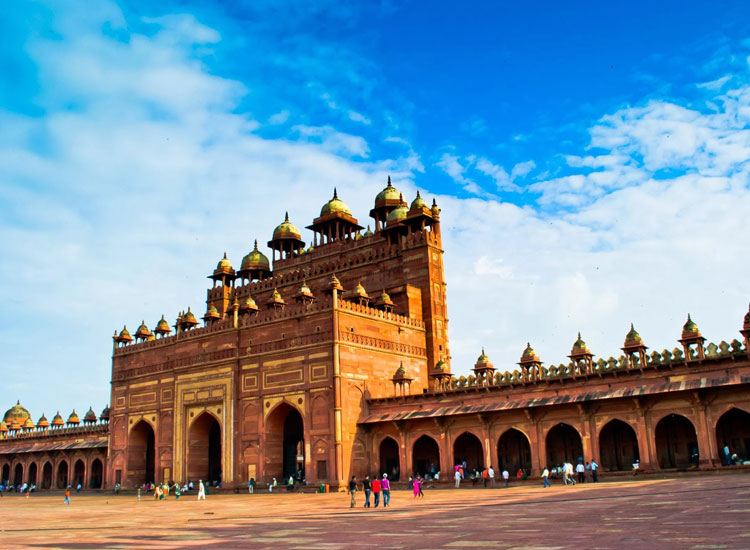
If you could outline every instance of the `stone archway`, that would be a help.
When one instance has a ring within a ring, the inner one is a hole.
[[[676,414],[670,414],[661,419],[656,426],[655,437],[656,451],[660,468],[666,469],[673,468],[680,469],[699,465],[699,455],[696,432],[692,422],[682,415]]]
[[[470,473],[476,470],[481,472],[485,468],[483,447],[479,438],[471,432],[464,432],[455,439],[453,446],[453,461],[455,465],[466,463],[465,477],[469,477]]]
[[[300,481],[305,474],[305,459],[304,420],[298,409],[286,402],[281,402],[268,416],[265,423],[266,428],[264,453],[266,467],[264,472],[269,483],[272,477],[276,477],[279,483],[286,483],[291,476]]]
[[[204,480],[210,483],[220,482],[222,478],[222,437],[220,424],[214,416],[207,412],[202,412],[191,424],[188,435],[187,458],[187,473],[188,479],[193,481]]]
[[[429,474],[432,478],[440,469],[440,455],[439,446],[435,439],[427,435],[421,435],[415,442],[413,446],[412,456],[413,474],[423,476]]]
[[[497,450],[498,454],[498,471],[505,469],[514,474],[520,469],[528,474],[531,470],[531,448],[528,438],[519,429],[511,428],[504,432],[498,440]]]
[[[68,485],[68,465],[66,460],[62,460],[58,466],[57,471],[56,481],[56,485],[58,489],[65,489]]]
[[[5,484],[10,482],[10,465],[6,463],[2,467],[2,475],[0,479],[0,483]]]
[[[52,488],[53,482],[53,467],[51,462],[47,461],[44,465],[42,470],[41,487],[43,489],[48,489]]]
[[[103,465],[102,461],[98,457],[91,462],[90,472],[89,487],[93,489],[100,489],[103,484]]]
[[[23,465],[18,462],[15,466],[13,476],[13,485],[17,488],[23,484]]]
[[[154,483],[157,481],[155,477],[155,437],[153,428],[146,420],[141,420],[131,428],[128,440],[127,457],[127,473],[126,477],[128,486],[134,488],[145,483]]]
[[[75,461],[73,469],[73,485],[76,486],[80,484],[82,488],[86,488],[85,481],[85,463],[81,458]]]
[[[559,423],[549,430],[546,437],[547,459],[547,463],[550,468],[561,465],[565,462],[574,463],[583,458],[583,447],[581,438],[577,430],[571,425],[564,423]]]
[[[716,438],[719,455],[722,464],[727,465],[727,458],[724,452],[725,445],[730,451],[730,464],[732,455],[736,453],[738,461],[743,461],[750,460],[750,414],[737,408],[732,408],[723,414],[719,419],[716,425]]]
[[[28,467],[28,473],[26,477],[27,482],[31,485],[36,485],[37,483],[38,471],[38,467],[36,462],[31,462]]]
[[[379,472],[375,475],[379,476],[386,472],[392,481],[398,481],[400,477],[400,456],[398,443],[392,437],[386,437],[381,442],[379,448]]]
[[[630,425],[618,419],[613,419],[602,428],[599,435],[599,455],[601,468],[606,471],[627,471],[632,469],[633,465],[639,458],[639,453],[637,435]]]

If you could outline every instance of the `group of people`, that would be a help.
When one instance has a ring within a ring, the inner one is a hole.
[[[492,465],[481,470],[474,469],[468,476],[474,486],[481,481],[485,488],[495,488],[496,473]],[[460,488],[461,481],[467,478],[467,470],[466,461],[454,465],[454,473],[453,478],[455,482],[455,488]],[[505,487],[509,486],[511,475],[507,468],[502,470],[501,475]],[[515,477],[520,481],[525,479],[529,476],[521,467],[516,472]]]
[[[391,491],[390,483],[387,473],[383,473],[380,479],[377,476],[371,480],[368,474],[362,481],[362,489],[365,495],[364,508],[370,508],[370,497],[373,496],[373,507],[377,508],[380,503],[382,494],[383,509],[390,505]],[[352,476],[347,491],[350,495],[350,508],[356,508],[356,494],[359,490],[356,476]],[[415,489],[415,498],[418,496],[423,496],[421,477],[419,483],[414,483]]]
[[[598,472],[599,466],[596,461],[584,462],[580,459],[574,468],[572,462],[566,462],[554,469],[553,472],[561,474],[564,486],[574,485],[577,483],[592,482],[598,482]],[[551,485],[549,479],[551,474],[549,467],[545,467],[542,473],[543,489]],[[634,472],[636,467],[634,464]]]

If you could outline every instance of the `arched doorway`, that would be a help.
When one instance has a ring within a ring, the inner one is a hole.
[[[285,482],[292,476],[300,482],[305,473],[304,422],[301,413],[294,407],[287,403],[281,403],[270,413],[266,422],[265,446],[266,476],[268,481],[275,476],[280,483]]]
[[[453,459],[454,465],[466,463],[466,470],[465,474],[467,478],[474,470],[480,471],[484,469],[484,454],[481,441],[473,434],[469,432],[464,432],[454,441],[453,448]]]
[[[67,461],[63,460],[58,466],[57,473],[57,489],[65,489],[68,485],[68,466]]]
[[[13,484],[16,488],[23,484],[23,468],[22,464],[18,463],[14,469]]]
[[[431,437],[427,435],[423,435],[414,442],[412,455],[413,471],[414,475],[424,476],[429,474],[432,478],[440,469],[440,456],[438,443]]]
[[[4,485],[8,484],[10,480],[10,465],[8,464],[4,464],[2,468],[2,476],[0,480],[0,482]]]
[[[727,464],[724,447],[729,447],[730,455],[736,454],[739,461],[745,461],[750,459],[750,414],[742,410],[736,408],[732,408],[721,416],[716,425],[716,438],[718,446],[718,450],[722,464]]]
[[[103,466],[102,461],[97,457],[91,464],[90,485],[89,483],[90,488],[94,489],[98,489],[102,487],[103,470]]]
[[[577,430],[568,424],[563,423],[559,423],[549,430],[546,437],[547,459],[548,467],[555,467],[561,465],[565,462],[569,462],[574,463],[583,457],[583,448],[581,438]]]
[[[80,484],[82,488],[85,488],[85,465],[82,459],[78,459],[74,464],[73,473],[73,485],[76,486]]]
[[[509,472],[514,473],[521,469],[530,474],[531,466],[531,451],[530,444],[527,437],[520,431],[513,427],[502,434],[498,441],[498,463],[499,470],[508,469]]]
[[[41,484],[41,489],[49,489],[52,487],[53,469],[51,462],[47,461],[43,466]]]
[[[400,477],[400,458],[399,447],[396,441],[390,437],[386,437],[381,443],[379,449],[379,471],[376,475],[387,473],[392,480],[397,482]]]
[[[222,454],[221,435],[221,428],[217,419],[208,412],[204,412],[195,419],[189,428],[187,456],[187,471],[188,479],[195,481],[200,480],[206,480],[210,483],[220,482],[222,478],[222,469],[221,458]]]
[[[155,438],[154,431],[150,424],[144,420],[141,420],[132,427],[129,435],[127,457],[127,483],[132,489],[145,483],[153,483],[157,481],[155,477]]]
[[[693,425],[685,416],[670,414],[660,420],[656,427],[655,438],[657,456],[660,468],[686,468],[692,465],[697,466],[699,462],[699,457],[696,432]]]
[[[37,470],[38,468],[36,463],[34,461],[29,465],[28,470],[27,481],[30,485],[34,484],[35,486],[37,483],[37,477],[38,473]]]
[[[607,423],[601,430],[599,436],[599,450],[601,465],[602,469],[608,471],[624,471],[631,470],[633,465],[639,458],[639,453],[637,437],[635,432],[631,426],[621,420],[615,419]]]

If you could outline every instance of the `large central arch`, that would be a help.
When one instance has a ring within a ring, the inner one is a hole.
[[[601,465],[602,469],[609,471],[623,471],[630,470],[632,466],[639,458],[638,440],[635,432],[631,426],[621,420],[613,419],[602,428],[599,435],[599,450]]]
[[[656,427],[655,435],[656,450],[660,468],[687,468],[692,464],[697,466],[699,459],[697,437],[694,426],[686,417],[676,414],[670,414],[660,420]]]
[[[559,423],[549,430],[546,437],[547,458],[549,467],[555,467],[561,465],[565,462],[569,462],[573,463],[583,456],[583,449],[581,437],[576,429],[569,424]]]
[[[471,432],[464,432],[454,441],[453,452],[454,465],[461,464],[466,461],[466,470],[465,474],[467,478],[473,470],[480,471],[484,469],[484,454],[482,444],[479,438]]]
[[[222,478],[222,468],[221,459],[222,455],[221,434],[221,428],[217,419],[211,413],[203,412],[193,421],[189,429],[187,452],[187,475],[189,480],[205,480],[211,483],[220,482]]]
[[[280,483],[287,480],[292,476],[298,479],[305,475],[305,458],[304,421],[300,412],[293,406],[285,402],[278,405],[269,415],[266,421],[265,448],[266,477],[268,481],[275,476]]]
[[[412,457],[413,467],[413,474],[424,476],[427,474],[433,475],[440,470],[440,453],[438,443],[431,437],[427,435],[423,435],[414,442]]]
[[[129,486],[134,488],[145,483],[153,483],[157,481],[155,477],[155,440],[154,431],[151,425],[144,420],[140,420],[131,430],[129,436],[127,454],[127,477]]]
[[[522,432],[515,428],[511,428],[503,433],[499,439],[497,447],[499,464],[498,465],[500,472],[504,469],[514,473],[521,469],[528,473],[531,471],[531,447],[528,439]]]

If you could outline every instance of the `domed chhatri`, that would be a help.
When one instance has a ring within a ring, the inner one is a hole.
[[[240,278],[252,281],[264,279],[270,276],[271,272],[269,259],[258,249],[258,243],[255,239],[253,250],[244,257],[241,264],[241,268],[237,274]]]
[[[86,413],[84,417],[83,422],[85,424],[91,424],[96,423],[97,419],[97,417],[91,406],[88,411]]]
[[[20,399],[16,404],[6,411],[4,415],[3,420],[9,425],[15,420],[22,425],[25,423],[26,419],[30,419],[31,415],[27,409],[20,405]]]
[[[702,336],[698,327],[688,314],[687,320],[683,327],[682,333],[679,341],[683,346],[683,352],[686,360],[701,360],[705,359],[705,351],[703,345],[706,339]]]
[[[639,333],[635,329],[632,323],[630,329],[625,338],[624,345],[626,346],[641,345],[643,342],[641,337]]]
[[[151,333],[146,324],[144,319],[141,324],[138,328],[135,334],[136,340],[147,340],[151,334]]]
[[[425,201],[421,198],[419,190],[417,192],[416,198],[412,202],[409,209],[410,213],[413,211],[420,211],[422,208],[429,211],[429,207]]]
[[[344,291],[343,287],[340,282],[339,278],[333,273],[325,290],[326,294],[332,294],[335,289],[339,295]]]
[[[217,308],[212,304],[207,308],[206,314],[203,316],[203,320],[207,323],[213,322],[221,319],[221,316]]]
[[[336,188],[334,188],[333,198],[326,202],[321,209],[320,213],[320,217],[326,216],[332,214],[340,213],[351,217],[352,213],[348,206],[342,201],[338,197]]]
[[[215,270],[215,273],[219,272],[220,273],[234,273],[233,267],[230,261],[228,260],[226,251],[224,252],[223,258],[219,261]]]
[[[163,314],[161,318],[158,322],[154,332],[160,336],[170,335],[171,329],[168,323],[165,318]]]
[[[383,290],[374,303],[375,307],[383,310],[387,312],[392,312],[394,304],[390,296]]]
[[[51,422],[52,427],[60,427],[64,426],[64,421],[59,411],[58,410],[56,414],[53,418],[52,423]]]
[[[374,207],[369,214],[375,221],[375,232],[378,232],[386,226],[388,217],[395,208],[405,206],[403,199],[402,194],[399,190],[392,186],[390,177],[389,175],[387,185],[376,197]]]
[[[363,285],[359,282],[354,288],[344,296],[347,300],[353,301],[358,303],[361,305],[368,305],[370,301],[370,298]]]
[[[23,427],[24,431],[32,431],[35,427],[35,425],[31,418],[27,418],[22,427]]]
[[[530,345],[527,341],[527,345],[522,354],[521,359],[519,363],[520,365],[531,363],[533,362],[538,363],[542,363],[539,357],[535,351]]]
[[[188,309],[182,316],[181,321],[184,325],[195,326],[199,324],[189,306]]]
[[[73,425],[78,425],[80,424],[80,420],[75,410],[75,408],[69,416],[66,423],[70,426]]]
[[[7,423],[3,420],[0,420],[0,433],[7,433],[9,430]]]
[[[275,228],[272,239],[267,244],[274,252],[274,261],[277,259],[285,259],[291,257],[300,250],[304,248],[305,244],[302,240],[300,230],[290,222],[288,212],[286,212],[284,221]]]
[[[116,342],[117,341],[124,344],[130,343],[134,340],[130,334],[125,325],[124,326],[122,330],[116,338]]]
[[[368,224],[365,233],[364,232],[363,237],[370,237],[374,235],[369,225]]]
[[[405,202],[403,201],[403,197],[400,196],[400,205],[390,211],[386,218],[386,224],[390,225],[398,223],[406,218],[408,213],[408,209]]]
[[[395,202],[400,200],[401,194],[396,188],[392,186],[391,178],[388,175],[387,182],[387,186],[380,192],[376,195],[375,200],[375,208],[387,205],[389,201]]]
[[[37,427],[40,429],[45,429],[49,428],[50,424],[44,413],[43,413],[41,417],[39,419],[37,423]]]
[[[285,308],[285,302],[280,294],[276,288],[274,288],[269,297],[264,304],[271,309],[280,310]]]
[[[254,312],[257,313],[258,311],[258,307],[254,299],[249,295],[246,300],[241,304],[239,310],[242,314]]]
[[[289,221],[289,217],[288,212],[285,212],[285,220],[274,229],[273,236],[273,240],[282,239],[290,239],[301,240],[301,234],[299,229]]]
[[[581,338],[581,334],[579,331],[577,339],[573,345],[570,356],[573,357],[583,356],[588,355],[592,355],[586,344]]]
[[[683,327],[682,334],[682,339],[697,337],[701,336],[700,330],[696,324],[691,318],[689,313],[687,320]]]
[[[102,411],[100,415],[100,420],[103,422],[108,422],[110,417],[110,408],[108,404]]]

